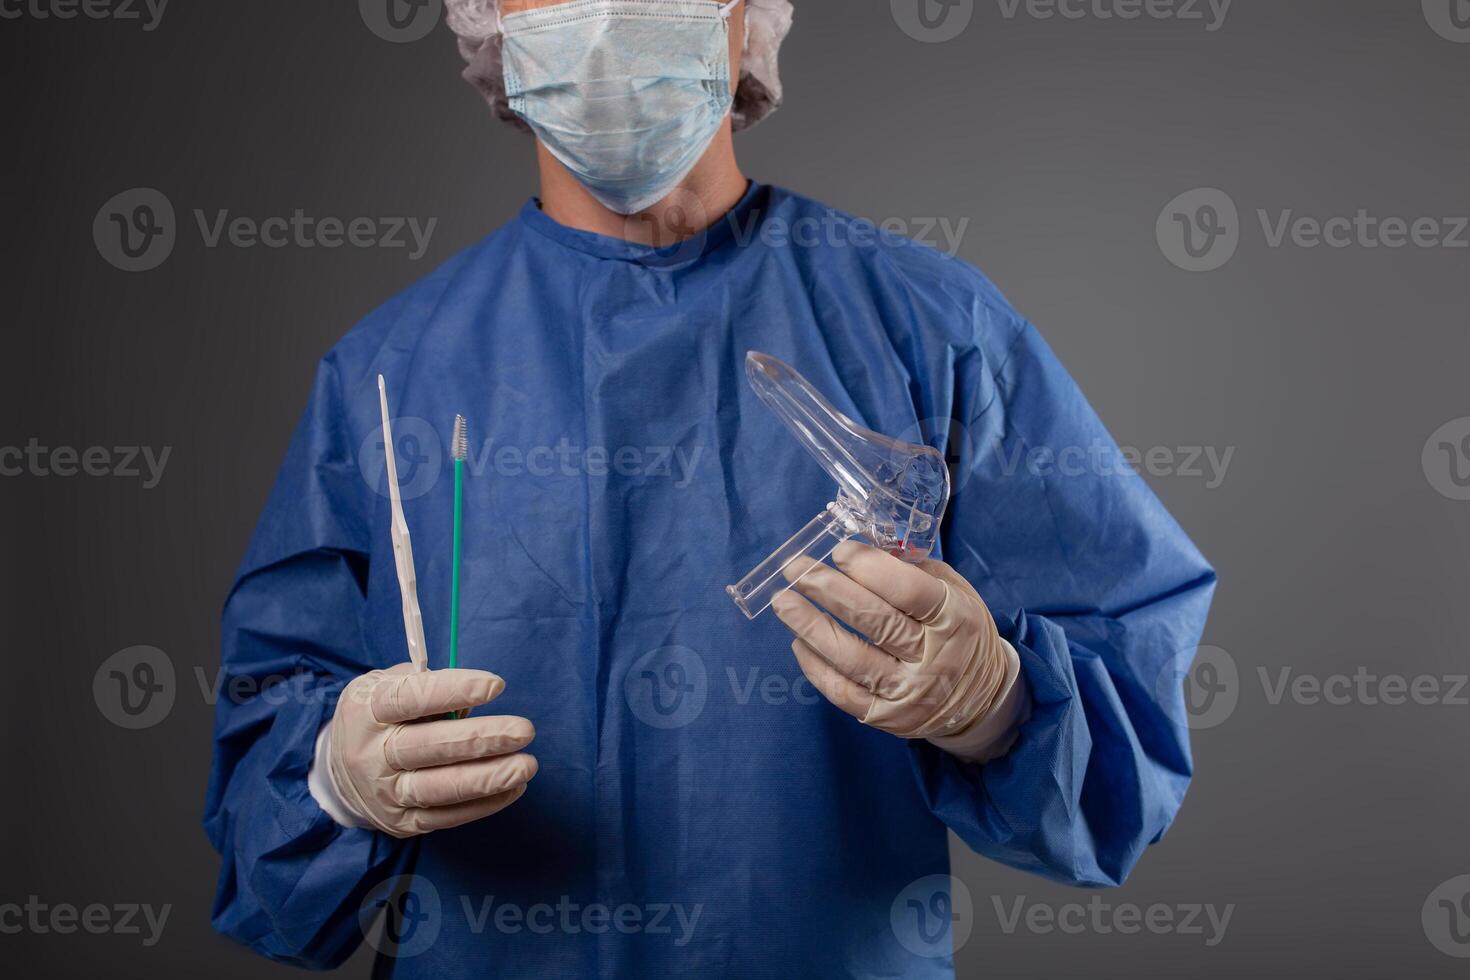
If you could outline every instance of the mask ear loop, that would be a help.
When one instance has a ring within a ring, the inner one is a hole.
[[[733,13],[734,9],[742,0],[730,0],[722,5],[718,13],[719,18],[728,24],[728,22]],[[742,56],[748,56],[748,50],[750,42],[750,32],[747,24],[742,46]],[[737,88],[740,81],[743,81],[743,77],[745,73],[745,69],[741,70],[742,79],[737,81]]]
[[[734,9],[742,0],[730,0],[722,5],[718,13],[719,18],[723,21],[728,22],[733,13]],[[750,40],[750,34],[747,26],[742,48],[742,54],[747,53]]]

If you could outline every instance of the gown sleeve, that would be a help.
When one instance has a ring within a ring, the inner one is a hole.
[[[222,624],[222,679],[215,718],[212,769],[203,826],[222,861],[212,918],[215,928],[270,959],[312,968],[332,968],[347,958],[362,939],[356,912],[368,888],[401,871],[406,849],[383,834],[339,826],[313,801],[307,782],[316,736],[331,717],[339,693],[351,679],[368,670],[362,633],[373,492],[359,472],[343,406],[340,380],[330,357],[320,367],[309,403],[225,605]]]
[[[1148,844],[1159,841],[1181,805],[1192,771],[1182,676],[1198,644],[1214,587],[1215,573],[1123,456],[1075,384],[1033,327],[1008,313],[1009,329],[997,355],[973,353],[958,360],[955,417],[963,422],[956,481],[943,542],[944,558],[976,587],[1019,656],[1028,702],[1015,741],[1002,757],[978,766],[927,744],[915,744],[914,759],[928,807],[972,849],[1004,864],[1068,884],[1101,886],[1122,884]]]

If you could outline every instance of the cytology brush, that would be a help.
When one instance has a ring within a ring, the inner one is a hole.
[[[467,421],[462,415],[456,415],[453,432],[452,451],[454,471],[453,549],[451,609],[448,667],[453,668],[458,667],[458,651],[460,611],[463,507],[465,462],[468,452]]]

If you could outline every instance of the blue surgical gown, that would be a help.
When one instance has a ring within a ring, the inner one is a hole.
[[[1215,579],[1210,567],[1142,481],[1123,465],[1099,419],[1033,327],[973,267],[773,186],[752,185],[735,210],[703,235],[663,251],[564,227],[529,203],[519,217],[371,314],[328,353],[223,613],[224,692],[237,677],[261,683],[260,694],[219,699],[205,826],[223,861],[213,919],[217,928],[269,958],[316,968],[338,965],[364,940],[359,913],[381,882],[409,873],[434,899],[400,906],[398,977],[951,977],[948,948],[923,948],[899,923],[917,881],[948,872],[946,828],[983,856],[1063,883],[1117,885],[1173,820],[1191,775],[1186,708],[1176,679],[1200,637]],[[957,476],[940,555],[974,584],[1021,659],[1028,715],[1007,755],[982,767],[864,726],[813,693],[774,614],[748,622],[723,592],[829,501],[833,484],[749,389],[743,371],[749,349],[785,359],[862,426],[917,442],[920,431],[947,451]],[[540,771],[521,800],[495,817],[407,842],[333,823],[307,790],[314,741],[348,680],[407,659],[382,465],[376,375],[386,376],[432,668],[446,665],[453,482],[444,444],[456,413],[470,419],[460,664],[501,674],[506,693],[480,712],[524,715],[534,721]],[[403,936],[406,926],[434,930],[427,944]]]

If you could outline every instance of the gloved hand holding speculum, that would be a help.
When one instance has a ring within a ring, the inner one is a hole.
[[[749,352],[745,365],[752,389],[838,484],[834,501],[727,593],[751,620],[769,605],[797,636],[793,649],[807,678],[833,703],[868,724],[904,738],[924,738],[962,758],[988,762],[1008,749],[1025,703],[1017,653],[999,634],[990,613],[974,588],[950,566],[928,558],[937,540],[951,487],[944,457],[932,447],[903,442],[859,426],[836,408],[790,366],[766,354]],[[868,639],[846,630],[807,598],[839,616]],[[879,547],[848,540],[860,534]],[[822,563],[830,553],[838,568]]]
[[[792,648],[806,677],[828,700],[864,723],[904,738],[923,738],[957,756],[982,763],[1003,754],[1011,744],[1024,702],[1017,653],[999,634],[986,605],[965,578],[942,561],[926,560],[915,566],[855,540],[839,544],[832,554],[837,569],[804,557],[787,570],[796,591],[778,594],[771,608],[797,637]],[[832,612],[858,632],[851,632],[812,603]]]

